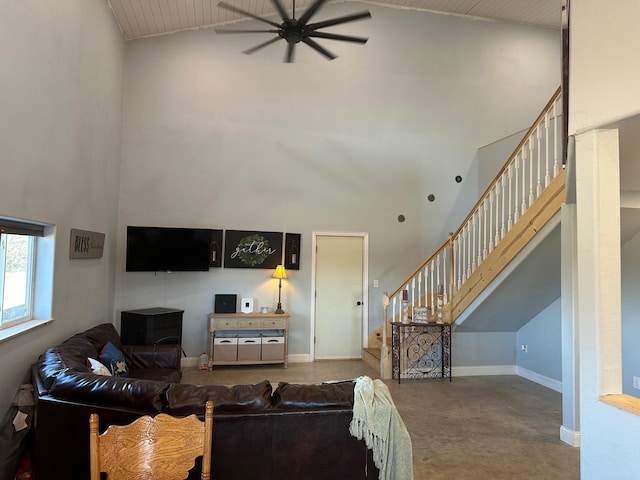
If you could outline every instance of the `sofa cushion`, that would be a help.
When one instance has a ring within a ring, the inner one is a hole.
[[[82,336],[74,336],[58,346],[48,349],[40,357],[38,370],[43,383],[46,388],[50,389],[56,377],[63,372],[69,371],[89,373],[90,371],[86,364],[87,357],[98,358],[98,353],[92,343]]]
[[[99,375],[111,376],[111,373],[107,367],[97,360],[90,357],[87,360],[87,365],[92,373]]]
[[[90,341],[98,353],[108,342],[111,342],[117,349],[122,351],[123,347],[118,333],[113,324],[109,323],[103,323],[88,329],[81,333],[77,334],[77,336],[81,336]]]
[[[324,408],[353,408],[353,396],[354,383],[350,381],[348,382],[332,383],[319,385],[291,384],[284,382],[280,382],[273,394],[273,408],[280,410],[298,410]]]
[[[200,386],[185,384],[171,384],[166,393],[167,413],[174,415],[187,415],[193,413],[202,413],[207,400],[213,400],[215,413],[234,412],[257,412],[270,409],[272,388],[269,380],[253,385],[237,385],[233,386],[213,385],[206,385]]]
[[[63,372],[57,376],[49,392],[52,396],[80,403],[103,405],[114,407],[123,407],[131,409],[137,409],[147,412],[162,412],[164,393],[169,384],[159,381],[96,375],[92,373]]]
[[[113,376],[126,377],[128,376],[128,369],[123,352],[112,343],[109,340],[103,347],[100,352],[100,360],[110,371]]]

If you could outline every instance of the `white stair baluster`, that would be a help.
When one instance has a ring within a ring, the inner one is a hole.
[[[413,308],[416,304],[416,297],[415,293],[416,285],[416,278],[414,277],[411,282],[411,303],[412,311],[413,313]]]
[[[549,150],[550,146],[549,141],[549,131],[550,127],[549,123],[550,123],[549,119],[551,112],[547,111],[545,114],[545,147],[544,151],[545,163],[545,189],[547,188],[550,182],[550,159]]]
[[[434,287],[434,264],[433,259],[430,263],[430,268],[431,286],[430,284],[431,290],[431,309],[432,315],[435,314],[435,308]]]
[[[534,174],[534,166],[533,164],[534,160],[533,149],[533,145],[532,138],[528,139],[529,151],[529,207],[531,206],[534,200],[533,188]]]
[[[495,191],[495,200],[496,198],[495,205],[496,216],[495,229],[495,246],[496,248],[500,240],[499,233],[499,215],[500,207],[499,209],[500,199],[499,189],[500,187],[500,180],[499,178],[494,187]]]
[[[542,190],[541,176],[542,176],[541,170],[542,158],[542,134],[541,123],[536,128],[535,133],[536,131],[537,147],[537,175],[536,194],[536,198],[538,198]]]
[[[473,270],[474,272],[477,267],[476,254],[475,255],[476,249],[476,212],[474,212],[471,218],[472,228],[472,241],[471,248],[472,268],[472,272]]]
[[[562,97],[561,95],[558,100],[553,104],[554,133],[554,178],[558,174],[559,170],[559,163],[558,156],[559,144],[561,140],[559,137],[559,127],[560,121],[557,112],[557,106]]]
[[[462,258],[462,243],[461,239],[462,233],[461,231],[460,234],[456,237],[457,251],[457,260],[455,265],[457,272],[457,289],[460,290],[462,283],[462,263],[463,265]]]
[[[487,258],[488,253],[487,234],[487,198],[485,197],[482,203],[483,213],[483,260]]]
[[[525,143],[522,148],[522,198],[521,211],[521,215],[523,215],[527,209],[526,198],[526,177],[527,155],[527,148]]]
[[[424,269],[424,301],[425,299],[424,306],[428,308],[428,264]]]
[[[486,253],[486,249],[484,246],[482,233],[483,231],[483,225],[485,220],[484,217],[484,213],[483,209],[484,201],[480,205],[478,209],[478,257],[477,261],[479,266],[483,259],[483,248]]]
[[[515,159],[515,182],[514,202],[515,206],[514,211],[514,223],[518,222],[519,216],[519,203],[518,190],[519,178],[518,174],[519,172],[520,152],[517,152]]]
[[[505,192],[506,188],[505,181],[505,175],[504,172],[501,178],[501,185],[502,189],[501,194],[502,200],[501,209],[502,207],[501,216],[501,228],[500,239],[504,238],[505,234]]]
[[[512,218],[512,205],[513,201],[512,192],[512,172],[513,162],[507,167],[508,177],[508,192],[509,196],[508,209],[508,230],[512,230],[511,229],[513,225]]]
[[[489,254],[493,251],[494,246],[493,239],[493,217],[494,207],[493,209],[494,201],[494,192],[492,189],[489,193],[489,235],[490,240],[489,241]]]
[[[472,232],[470,231],[471,225],[470,219],[465,226],[466,232],[466,252],[465,254],[466,258],[467,272],[467,279],[471,276],[472,271],[471,269],[472,265],[472,261],[471,242],[471,238]]]

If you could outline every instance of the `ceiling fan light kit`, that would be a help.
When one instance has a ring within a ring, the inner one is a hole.
[[[270,39],[243,52],[247,54],[251,54],[263,48],[280,40],[285,40],[287,44],[284,63],[292,63],[294,59],[295,47],[300,42],[304,43],[322,55],[329,60],[333,60],[337,56],[315,41],[316,38],[363,44],[367,42],[368,38],[324,32],[318,30],[328,27],[360,20],[372,18],[370,12],[366,11],[309,24],[310,20],[328,0],[315,0],[299,19],[295,17],[295,0],[293,0],[293,8],[291,18],[287,13],[279,0],[271,0],[282,19],[280,24],[221,1],[218,6],[230,11],[241,14],[267,24],[274,28],[259,30],[224,29],[215,29],[216,33],[226,34],[247,33],[271,33],[277,35]]]

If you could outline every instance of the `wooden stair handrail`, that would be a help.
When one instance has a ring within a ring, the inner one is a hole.
[[[561,87],[558,88],[542,110],[536,119],[500,170],[476,203],[465,218],[453,235],[453,238],[456,238],[475,212],[476,212],[483,202],[488,196],[503,174],[511,164],[522,148],[532,136],[550,108],[557,100],[561,92]]]

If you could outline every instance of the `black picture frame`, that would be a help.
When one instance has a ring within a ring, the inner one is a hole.
[[[301,238],[301,234],[293,233],[286,233],[285,238],[285,246],[284,265],[285,269],[294,270],[300,270],[300,256]]]
[[[211,229],[211,237],[209,257],[209,267],[222,267],[223,249],[223,230],[219,230]]]
[[[236,230],[225,230],[225,241],[224,268],[243,268],[274,269],[282,262],[283,242],[283,232],[244,231]]]

